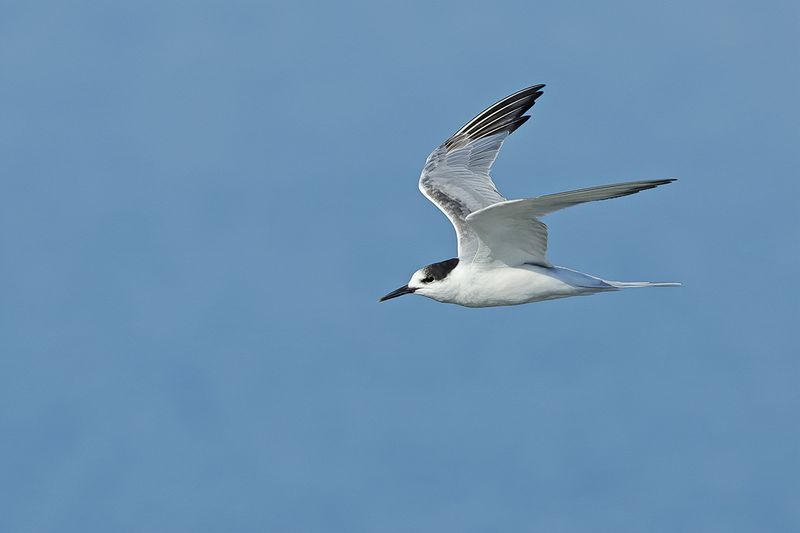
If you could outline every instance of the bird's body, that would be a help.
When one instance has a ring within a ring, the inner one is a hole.
[[[594,277],[559,267],[545,267],[525,264],[512,267],[504,266],[490,267],[472,264],[465,264],[456,267],[450,274],[450,281],[445,289],[430,296],[437,301],[471,307],[507,306],[572,296],[593,294],[600,291],[613,290],[613,287]]]
[[[415,272],[408,284],[384,296],[381,301],[414,292],[441,302],[471,307],[506,306],[636,287],[680,285],[676,283],[630,282],[610,281],[552,264],[546,259],[547,227],[538,218],[558,210],[585,202],[621,197],[675,181],[671,179],[640,181],[601,186],[519,200],[507,200],[499,194],[489,174],[489,170],[504,140],[530,117],[524,114],[541,94],[542,85],[536,85],[515,93],[487,108],[431,153],[426,162],[419,183],[421,192],[443,211],[455,227],[458,239],[458,257],[424,267]]]
[[[524,264],[516,266],[492,265],[459,262],[440,283],[437,291],[425,295],[439,302],[456,304],[467,307],[509,306],[568,297],[590,295],[598,293],[618,290],[622,288],[676,285],[671,283],[633,282],[629,283],[623,282],[609,281],[564,267]]]

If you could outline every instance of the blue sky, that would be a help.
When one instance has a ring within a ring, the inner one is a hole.
[[[80,531],[471,532],[497,531],[598,532],[779,532],[800,530],[800,409],[797,275],[800,57],[797,2],[542,2],[376,2],[321,5],[235,2],[4,3],[0,29],[0,181],[0,276],[0,427],[0,531],[16,532]],[[409,297],[378,305],[376,298],[404,283],[417,267],[456,255],[452,228],[415,186],[428,151],[488,104],[533,82],[548,84],[531,120],[508,140],[493,170],[499,188],[507,197],[523,197],[630,179],[678,177],[678,183],[632,197],[578,207],[550,216],[552,262],[613,279],[681,280],[683,289],[630,291],[509,308],[472,310]]]

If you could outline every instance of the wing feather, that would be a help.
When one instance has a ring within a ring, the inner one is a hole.
[[[474,212],[466,217],[466,223],[478,238],[482,245],[474,261],[495,261],[511,266],[532,263],[544,266],[551,266],[546,257],[548,233],[546,225],[537,218],[562,209],[587,202],[610,199],[625,196],[673,182],[673,178],[612,184],[547,195],[526,199],[503,201]]]
[[[543,94],[541,90],[545,85],[540,84],[529,87],[511,95],[490,106],[467,123],[431,153],[427,159],[420,178],[419,187],[422,193],[444,212],[456,229],[458,240],[458,254],[460,258],[473,256],[479,247],[477,236],[465,221],[468,214],[506,200],[498,191],[490,176],[490,170],[505,139],[531,117],[523,114],[533,106],[537,98]]]

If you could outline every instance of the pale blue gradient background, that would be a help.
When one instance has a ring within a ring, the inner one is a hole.
[[[798,2],[501,2],[296,4],[160,2],[3,2],[0,20],[0,288],[0,530],[4,532],[721,532],[800,531],[800,343],[798,333],[800,20]],[[511,137],[495,167],[496,182],[508,197],[528,196],[629,179],[679,177],[673,185],[628,198],[576,208],[550,217],[552,261],[612,279],[683,280],[683,289],[636,291],[502,309],[470,310],[410,297],[378,305],[376,298],[402,284],[418,266],[455,255],[451,226],[416,190],[417,175],[428,152],[485,105],[538,81],[549,84],[530,122]]]

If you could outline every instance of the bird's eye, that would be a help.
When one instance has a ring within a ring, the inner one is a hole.
[[[433,281],[433,278],[431,277],[426,277],[421,280],[422,283],[429,283]]]

